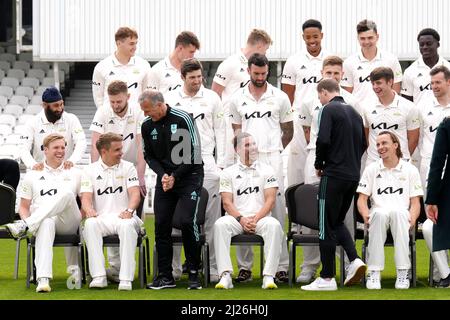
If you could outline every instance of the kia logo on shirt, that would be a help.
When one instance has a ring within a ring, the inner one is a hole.
[[[395,124],[390,126],[389,127],[387,123],[379,123],[378,125],[372,124],[371,127],[372,129],[377,130],[375,129],[382,130],[388,130],[392,129],[394,130],[398,130],[399,125],[397,124]]]
[[[194,116],[194,120],[198,120],[196,119],[203,120],[205,118],[205,114],[203,113],[200,114],[195,117]]]
[[[360,83],[369,82],[370,80],[370,74],[369,76],[365,77],[367,78],[359,77],[359,81]]]
[[[429,128],[430,133],[436,132],[435,131],[439,128],[437,127],[433,128],[431,125]]]
[[[419,88],[421,92],[427,90],[431,90],[431,83],[427,84],[429,85],[424,86],[420,86]]]
[[[131,132],[130,134],[124,137],[123,136],[122,134],[123,140],[124,141],[126,141],[129,137],[131,141],[132,139],[133,141],[134,136],[133,132],[132,134]]]
[[[117,192],[122,193],[123,191],[123,190],[122,186],[120,186],[113,190],[113,188],[111,187],[109,187],[102,191],[99,188],[97,191],[97,195],[101,196],[102,195],[107,194],[105,195],[113,194]]]
[[[378,195],[389,194],[393,194],[397,193],[399,194],[403,194],[403,188],[399,188],[395,190],[394,189],[393,187],[388,187],[383,189],[379,188],[378,189],[377,191]]]
[[[314,77],[310,77],[309,79],[304,78],[303,80],[303,84],[314,84],[319,82],[321,80],[318,80],[316,76],[312,76]]]
[[[264,113],[258,112],[260,111],[256,111],[250,114],[247,114],[247,113],[244,115],[246,120],[247,120],[251,118],[264,118],[266,115],[269,119],[271,116],[271,111],[268,111]]]
[[[47,191],[41,190],[40,193],[41,196],[52,196],[57,194],[57,189],[51,189]]]
[[[253,187],[255,188],[249,187],[241,191],[239,188],[237,191],[237,195],[239,196],[244,194],[249,195],[247,194],[255,193],[259,192],[259,187]]]
[[[129,89],[134,87],[134,89],[137,89],[138,85],[138,83],[137,82],[130,84],[128,87]]]

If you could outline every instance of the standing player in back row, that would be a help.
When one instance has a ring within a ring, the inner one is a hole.
[[[187,31],[183,31],[176,38],[174,50],[164,59],[154,65],[150,73],[149,88],[160,92],[163,94],[169,91],[175,90],[183,85],[180,72],[182,64],[184,60],[193,58],[197,50],[200,50],[200,43],[197,37],[193,32]]]
[[[359,103],[367,99],[377,99],[371,88],[370,72],[377,67],[388,67],[392,69],[394,74],[393,85],[393,89],[396,93],[400,93],[402,76],[402,70],[398,58],[392,54],[378,48],[377,44],[379,36],[375,22],[368,20],[363,20],[357,24],[357,35],[361,50],[347,58],[344,62],[344,77],[341,83],[342,87],[354,95]]]
[[[115,80],[121,80],[126,82],[131,96],[130,101],[136,103],[140,93],[148,87],[148,78],[150,70],[150,65],[147,61],[140,57],[135,55],[138,39],[138,35],[136,31],[128,27],[120,27],[115,34],[115,41],[117,48],[113,54],[102,60],[98,63],[94,69],[92,81],[92,89],[94,101],[97,108],[108,102],[108,98],[107,89],[110,83]]]

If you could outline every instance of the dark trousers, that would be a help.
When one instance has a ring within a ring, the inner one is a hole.
[[[3,182],[11,186],[16,190],[20,179],[20,171],[18,162],[14,160],[8,159],[0,159],[0,182]]]
[[[201,250],[200,241],[200,230],[195,221],[197,214],[197,209],[202,187],[203,178],[198,176],[183,178],[183,181],[176,181],[174,188],[164,193],[160,182],[157,183],[155,191],[154,207],[155,215],[155,232],[156,248],[158,255],[158,264],[159,274],[167,277],[172,278],[172,261],[173,249],[171,233],[172,233],[172,221],[176,208],[181,218],[181,223],[182,237],[186,260],[189,270],[198,270],[200,262],[200,254]]]
[[[348,257],[350,262],[358,257],[356,251],[354,242],[348,230],[344,224],[346,214],[350,206],[358,184],[358,181],[351,181],[343,180],[331,177],[322,176],[319,187],[319,243],[322,266],[320,274],[321,278],[333,278],[336,272],[335,257],[336,246],[341,245],[344,249]]]

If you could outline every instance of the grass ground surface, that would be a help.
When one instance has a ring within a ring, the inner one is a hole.
[[[80,290],[69,290],[66,286],[66,279],[64,254],[62,248],[54,248],[53,272],[55,276],[51,282],[52,292],[47,294],[37,294],[33,283],[28,290],[25,285],[26,267],[26,249],[24,240],[21,249],[19,276],[18,280],[13,279],[15,247],[15,240],[1,240],[0,261],[0,299],[19,300],[140,300],[261,300],[399,300],[450,300],[450,289],[442,289],[430,288],[427,283],[429,254],[423,240],[417,240],[417,287],[406,290],[394,290],[395,274],[393,248],[386,248],[386,267],[382,274],[382,290],[371,291],[364,288],[360,285],[342,288],[334,292],[305,292],[300,290],[298,283],[291,288],[286,284],[281,284],[277,290],[268,291],[261,289],[261,280],[259,276],[259,249],[255,247],[255,262],[253,270],[253,282],[243,284],[235,283],[233,290],[215,290],[213,284],[203,290],[193,291],[187,291],[187,279],[184,275],[177,283],[177,288],[157,291],[139,288],[136,271],[136,279],[133,284],[133,291],[129,292],[117,291],[117,284],[110,284],[107,289],[99,290],[88,289],[87,283]],[[152,253],[154,243],[153,216],[147,216],[145,223],[150,239]],[[297,261],[301,263],[302,259],[301,249],[299,249]],[[232,246],[232,256],[235,264],[235,251]],[[357,245],[358,253],[362,249],[359,241]],[[297,265],[297,274],[300,269]]]

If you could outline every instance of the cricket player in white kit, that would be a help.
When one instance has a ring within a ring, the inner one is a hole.
[[[142,147],[141,126],[145,117],[138,103],[131,103],[126,83],[119,80],[115,80],[108,85],[108,103],[97,109],[96,113],[92,121],[90,128],[92,132],[91,141],[91,145],[95,146],[98,139],[101,134],[109,132],[120,134],[123,138],[123,155],[122,159],[131,162],[137,167],[137,171],[140,189],[141,201],[137,211],[138,216],[142,216],[142,206],[147,192],[146,189],[145,176],[146,164],[143,155]],[[119,275],[120,263],[119,248],[113,247],[107,247],[109,267],[106,271],[109,280],[119,283]],[[96,148],[91,148],[91,163],[98,160],[99,154]]]
[[[67,144],[66,148],[64,166],[67,168],[71,167],[82,158],[86,148],[86,138],[80,122],[76,115],[64,111],[64,101],[58,89],[54,87],[49,87],[42,93],[42,104],[43,110],[28,121],[25,126],[26,130],[25,134],[22,136],[24,140],[21,156],[23,162],[28,169],[35,169],[42,170],[44,166],[43,140],[48,135],[52,133],[57,133],[63,135]]]
[[[163,94],[169,91],[175,90],[183,85],[183,82],[181,78],[181,66],[184,60],[189,59],[194,57],[196,51],[200,49],[200,43],[197,37],[193,32],[187,31],[182,31],[177,37],[175,41],[175,48],[167,57],[154,65],[150,73],[149,88],[160,92]]]
[[[64,137],[59,134],[50,134],[44,140],[43,144],[44,148],[43,152],[45,157],[43,170],[29,170],[20,186],[20,195],[21,199],[19,209],[21,220],[5,226],[13,237],[17,238],[26,234],[27,230],[36,236],[36,253],[35,257],[37,285],[36,292],[51,292],[49,280],[52,279],[53,245],[55,234],[62,235],[73,235],[77,233],[81,219],[81,214],[77,204],[76,199],[80,189],[81,171],[73,167],[66,169],[64,163],[66,144]],[[73,280],[81,285],[81,277],[78,264],[76,247],[65,247],[65,253],[68,272],[72,274]]]
[[[115,52],[101,61],[95,66],[92,79],[92,89],[94,101],[97,108],[99,108],[108,102],[108,98],[107,89],[110,83],[116,80],[126,81],[131,97],[130,101],[136,103],[139,96],[144,90],[148,88],[149,75],[151,68],[149,62],[140,57],[135,55],[138,39],[138,35],[136,31],[128,27],[120,27],[115,34],[115,41],[117,48]]]
[[[258,160],[258,149],[255,141],[249,133],[241,132],[234,139],[234,145],[239,157],[239,162],[223,170],[220,180],[220,192],[225,210],[227,214],[217,220],[214,226],[214,241],[218,271],[221,276],[220,282],[216,285],[216,289],[229,289],[233,288],[231,276],[233,269],[230,257],[230,243],[233,236],[244,233],[255,234],[262,236],[264,240],[264,249],[266,256],[266,260],[263,272],[263,289],[275,289],[274,277],[277,270],[280,257],[282,242],[284,242],[284,233],[280,223],[271,216],[271,210],[274,206],[277,193],[277,180],[276,175],[272,167]]]
[[[319,183],[321,178],[317,176],[314,165],[316,157],[316,144],[319,128],[319,116],[323,108],[322,104],[317,96],[310,96],[309,100],[301,102],[299,113],[299,126],[302,126],[307,145],[306,149],[308,153],[303,167],[304,183],[309,184]],[[303,252],[304,258],[301,268],[302,270],[296,282],[305,283],[310,283],[316,272],[320,264],[320,255],[319,248],[314,246],[303,246]],[[326,79],[333,79],[340,83],[343,75],[342,67],[343,63],[342,59],[336,56],[329,56],[324,58],[321,73],[321,78]],[[341,88],[340,94],[348,105],[354,107],[357,112],[360,113],[358,105],[353,95]],[[345,219],[345,223],[353,239],[354,238],[353,211],[353,206],[350,207],[351,212],[347,213]],[[317,233],[317,230],[312,230],[302,226],[302,232],[309,234]]]
[[[266,57],[260,54],[255,54],[250,57],[248,64],[248,71],[250,75],[250,81],[249,85],[237,91],[230,100],[229,104],[232,124],[236,135],[239,131],[250,133],[256,141],[259,152],[259,161],[274,167],[279,186],[275,206],[272,211],[273,217],[277,219],[284,228],[286,213],[284,202],[284,194],[282,161],[280,152],[288,145],[292,138],[293,132],[293,115],[291,105],[288,96],[282,91],[270,85],[267,81],[269,63]],[[277,274],[277,281],[287,282],[288,257],[286,244],[283,243],[279,267]],[[248,251],[252,254],[244,257],[237,256],[239,269],[251,270],[253,260],[252,251]]]
[[[257,53],[265,55],[271,44],[272,40],[266,31],[259,29],[253,29],[249,35],[245,47],[240,49],[237,53],[227,58],[219,65],[213,80],[211,88],[214,91],[221,97],[224,107],[225,119],[227,123],[226,148],[226,167],[235,163],[234,157],[235,153],[232,143],[232,139],[234,135],[231,125],[228,103],[233,94],[239,89],[244,87],[251,81],[247,71],[248,65],[248,59],[255,53]]]
[[[213,91],[203,87],[203,69],[201,64],[197,59],[193,58],[184,61],[181,67],[181,76],[184,83],[182,87],[166,93],[164,98],[167,103],[174,108],[184,110],[192,115],[199,132],[201,140],[202,157],[204,164],[204,174],[203,187],[208,190],[209,196],[206,212],[206,217],[204,226],[207,240],[210,249],[210,273],[211,281],[217,282],[218,278],[213,239],[213,229],[215,221],[221,216],[221,204],[219,192],[219,187],[220,169],[225,167],[225,145],[226,125],[222,103],[219,96]],[[174,247],[173,254],[173,274],[175,279],[180,278],[182,271],[180,257],[181,247]],[[177,230],[181,235],[181,230]]]
[[[132,283],[135,271],[135,256],[138,234],[143,223],[135,213],[140,201],[139,183],[136,170],[132,163],[122,160],[122,136],[112,133],[101,134],[95,145],[100,154],[101,158],[84,169],[81,185],[82,207],[86,215],[86,219],[84,223],[83,234],[89,254],[89,268],[93,279],[90,284],[89,288],[102,288],[107,286],[107,282],[103,252],[103,236],[118,234],[120,241],[120,278],[119,290],[132,290]]]
[[[381,158],[367,166],[360,181],[357,191],[359,193],[358,208],[368,228],[369,236],[367,264],[368,268],[367,289],[381,289],[380,273],[384,268],[385,259],[384,254],[384,245],[387,235],[387,230],[390,229],[394,240],[395,262],[397,273],[397,278],[395,284],[395,289],[408,289],[410,285],[408,271],[411,267],[409,256],[409,230],[414,227],[420,212],[420,198],[423,194],[419,173],[416,167],[410,163],[402,160],[402,153],[399,139],[395,134],[389,131],[383,131],[378,134],[376,141],[377,150]],[[370,196],[371,207],[369,210],[367,201]]]
[[[423,140],[421,146],[421,157],[420,172],[423,186],[427,191],[428,177],[433,149],[435,141],[437,128],[443,119],[450,116],[450,70],[444,66],[437,66],[431,70],[431,85],[434,95],[434,99],[429,104],[422,104],[419,106],[420,114],[419,112],[423,134]],[[448,262],[447,250],[434,251],[432,246],[433,238],[433,221],[429,218],[423,223],[422,230],[428,248],[431,253],[435,266],[435,270],[433,270],[433,277],[434,281],[439,282],[438,287],[449,287],[450,283],[450,270]]]
[[[419,121],[418,108],[410,101],[398,95],[392,88],[394,76],[392,69],[385,67],[374,68],[370,75],[373,91],[377,94],[378,99],[372,103],[362,105],[362,114],[364,122],[366,134],[369,144],[367,149],[368,157],[366,163],[366,167],[380,158],[376,147],[376,139],[380,131],[390,130],[396,134],[399,138],[404,159],[408,161],[418,144],[420,123]]]

